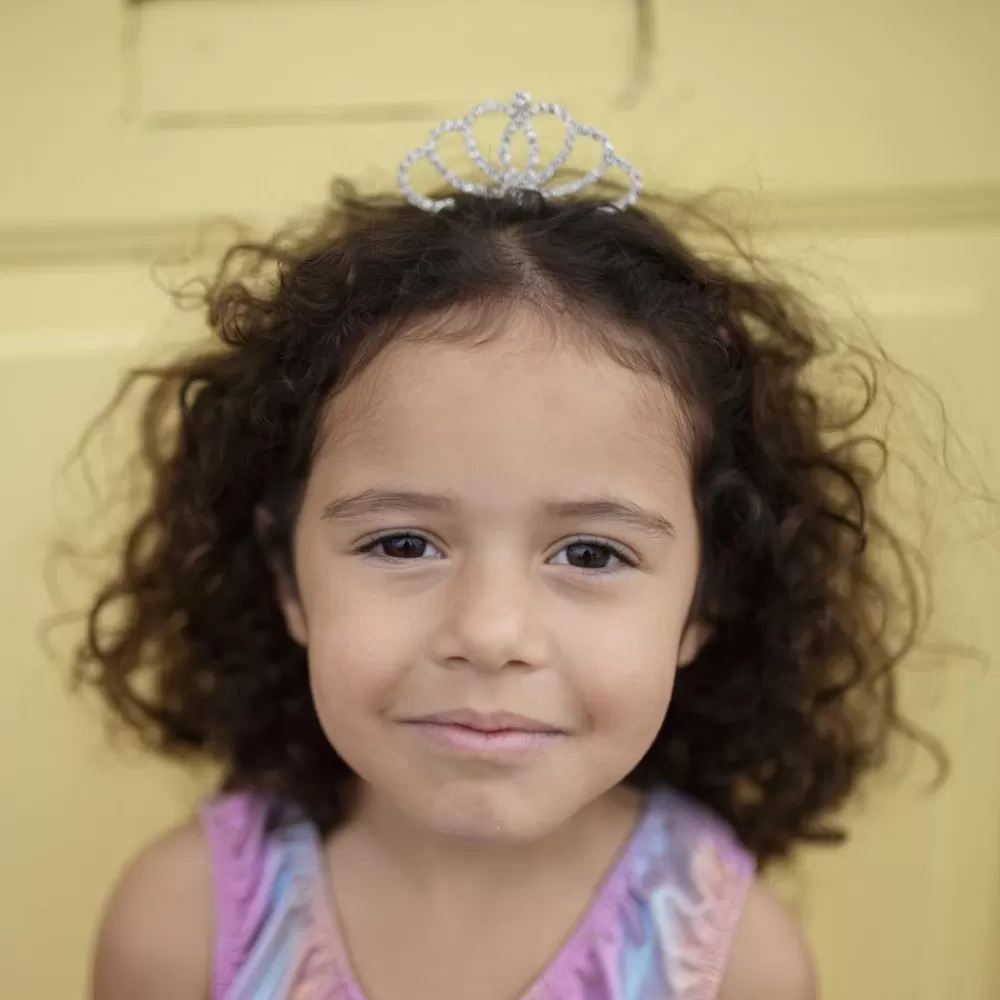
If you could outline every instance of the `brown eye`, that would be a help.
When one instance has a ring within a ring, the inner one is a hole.
[[[360,548],[359,552],[389,561],[416,561],[429,558],[436,559],[442,558],[442,554],[430,540],[418,534],[399,532],[374,539]]]
[[[419,536],[411,535],[397,535],[380,540],[374,548],[381,549],[381,553],[388,558],[397,559],[419,559],[425,556],[429,547],[427,540]]]
[[[591,542],[576,542],[565,548],[567,564],[576,568],[592,570],[607,569],[612,559],[617,558],[616,553],[606,546]]]
[[[550,563],[597,574],[614,574],[624,570],[637,568],[637,559],[628,550],[612,542],[601,539],[581,537],[567,543],[551,558]]]

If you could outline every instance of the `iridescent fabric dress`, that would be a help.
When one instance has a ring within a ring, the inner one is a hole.
[[[674,792],[663,790],[650,794],[633,835],[568,940],[520,1000],[712,1000],[717,994],[732,938],[754,870],[753,860],[717,818]],[[240,793],[211,800],[201,813],[211,852],[215,895],[215,940],[212,1000],[367,1000],[352,972],[327,886],[321,840],[308,820],[270,831],[265,802]]]

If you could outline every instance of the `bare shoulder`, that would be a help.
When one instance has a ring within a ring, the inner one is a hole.
[[[725,975],[718,1000],[815,1000],[818,994],[811,955],[802,930],[797,920],[768,888],[758,881],[750,887],[745,907],[735,934]]]
[[[193,822],[169,833],[144,849],[128,866],[108,902],[98,937],[94,971],[93,1000],[205,1000],[209,996],[212,937],[211,878],[207,845],[198,823]]]

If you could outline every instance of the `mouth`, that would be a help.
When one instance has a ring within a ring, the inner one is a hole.
[[[516,758],[525,756],[546,748],[568,735],[566,730],[533,718],[507,712],[481,713],[465,710],[459,710],[425,715],[405,720],[404,724],[439,747],[464,754],[482,757]]]

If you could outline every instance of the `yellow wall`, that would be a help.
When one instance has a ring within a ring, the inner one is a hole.
[[[421,141],[429,124],[477,99],[528,86],[604,127],[653,182],[691,189],[727,184],[747,191],[767,249],[824,278],[830,309],[859,304],[892,352],[940,387],[958,436],[997,483],[1000,268],[1000,6],[988,0],[932,4],[861,0],[819,5],[793,0],[722,0],[697,4],[595,0],[480,0],[474,5],[453,0],[367,0],[361,5],[325,0],[152,0],[136,9],[113,0],[48,0],[2,5],[0,27],[0,448],[6,470],[0,502],[1,610],[6,647],[0,679],[0,778],[4,792],[0,844],[0,975],[4,996],[44,1000],[83,997],[88,949],[100,901],[128,853],[192,804],[197,788],[186,776],[135,755],[108,753],[93,711],[66,696],[65,633],[46,654],[38,630],[54,603],[42,570],[46,545],[86,507],[79,477],[55,486],[61,463],[125,365],[189,334],[149,279],[149,264],[188,243],[206,215],[229,213],[267,221],[318,199],[333,172],[390,185],[400,153]],[[1000,726],[1000,685],[995,672],[957,659],[930,679],[914,669],[907,681],[908,702],[945,738],[954,757],[954,777],[933,801],[921,794],[918,772],[874,786],[854,821],[855,839],[845,850],[812,853],[785,882],[805,917],[829,1000],[990,1000],[1000,995],[1000,969],[991,954],[1000,929]],[[999,652],[997,539],[971,537],[978,513],[943,491],[929,544],[940,593],[937,634]]]

